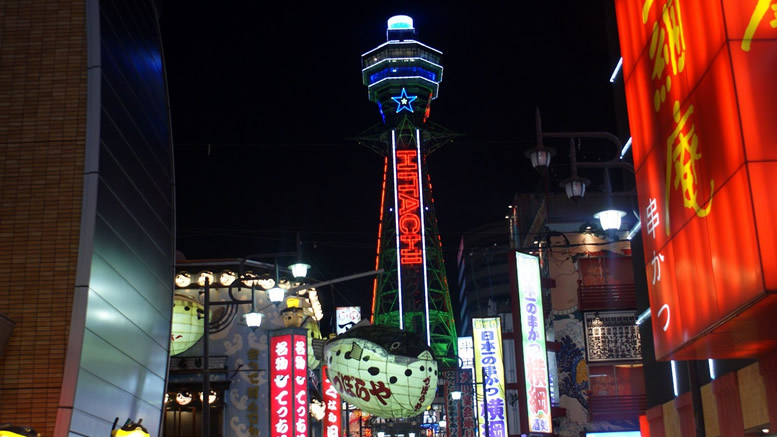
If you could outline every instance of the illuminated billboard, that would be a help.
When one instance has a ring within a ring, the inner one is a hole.
[[[771,207],[777,203],[777,193],[769,176],[777,173],[776,123],[777,105],[777,28],[774,1],[765,0],[616,0],[616,7],[638,192],[656,357],[660,359],[750,358],[777,347],[772,320],[777,308],[777,227]]]
[[[396,251],[398,270],[399,326],[403,329],[407,319],[417,318],[418,315],[423,314],[424,327],[417,331],[430,345],[431,336],[429,318],[429,296],[426,263],[426,245],[422,169],[422,159],[420,137],[420,130],[414,129],[415,138],[409,137],[397,138],[397,130],[391,130],[393,160],[394,204],[394,209],[396,232]],[[419,328],[410,328],[415,331]]]
[[[308,437],[308,403],[307,380],[307,334],[305,329],[284,329],[271,332],[270,345],[270,409],[272,417],[270,427],[271,437]]]
[[[474,350],[473,339],[470,335],[466,337],[458,337],[457,341],[458,351],[459,356],[462,360],[461,367],[466,369],[470,369],[474,368]]]
[[[327,366],[322,366],[322,389],[323,399],[325,403],[324,430],[323,436],[328,437],[340,437],[342,432],[341,406],[342,402],[340,396],[333,385],[327,374]]]
[[[518,287],[518,299],[520,314],[520,326],[522,338],[522,346],[526,395],[526,412],[528,419],[528,425],[530,432],[552,433],[551,406],[549,391],[548,369],[544,320],[539,263],[539,259],[535,256],[516,252],[516,267]]]
[[[446,408],[446,435],[449,437],[460,437],[461,408],[461,399],[454,397],[453,392],[462,393],[463,388],[458,385],[458,369],[446,370],[441,372],[442,379],[444,387],[444,391]]]
[[[446,402],[446,431],[448,437],[476,437],[474,389],[472,373],[472,368],[460,368],[453,370],[447,370],[442,372],[442,376],[444,381]],[[456,399],[452,394],[457,390],[460,394],[460,398]]]
[[[506,383],[504,372],[501,330],[501,318],[472,318],[473,338],[475,353],[475,375],[477,391],[477,405],[479,428],[479,435],[494,437],[507,437],[508,435],[505,399]]]
[[[349,307],[336,307],[336,333],[339,335],[345,332],[361,320],[361,309],[357,306],[353,306]]]

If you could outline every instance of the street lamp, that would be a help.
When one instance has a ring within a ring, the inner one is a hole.
[[[306,277],[308,270],[311,266],[308,264],[298,262],[289,266],[289,270],[290,269],[294,278],[301,279]]]
[[[601,228],[605,231],[612,230],[617,230],[620,228],[622,219],[626,214],[626,212],[618,210],[611,209],[607,209],[596,213],[593,217],[600,221]]]
[[[541,122],[539,116],[537,116],[535,122],[537,142],[537,146],[526,151],[525,156],[531,160],[532,166],[534,169],[541,173],[550,165],[551,158],[555,155],[556,152],[554,148],[544,146],[541,133]],[[537,112],[539,115],[539,111],[537,108]]]
[[[283,301],[285,293],[284,289],[280,287],[279,269],[278,264],[276,259],[275,268],[275,275],[274,286],[267,290],[268,297],[271,302],[275,304],[279,304]]]
[[[541,146],[545,138],[570,138],[569,151],[571,176],[560,183],[568,198],[575,201],[584,197],[587,185],[592,182],[588,179],[578,176],[577,168],[599,168],[605,170],[604,184],[606,196],[611,197],[609,174],[609,168],[621,168],[629,171],[634,174],[633,166],[621,160],[623,147],[619,139],[614,135],[608,132],[543,132],[541,126],[541,118],[539,109],[536,109],[536,130],[538,146],[527,151],[526,156],[531,158],[532,164],[536,169],[539,164],[539,158],[535,159],[534,156]],[[577,160],[574,138],[592,138],[609,140],[616,148],[615,154],[612,159],[601,162],[581,162]],[[609,208],[595,214],[594,217],[599,220],[603,230],[619,229],[622,219],[627,213],[613,208]],[[551,162],[548,157],[547,163]]]

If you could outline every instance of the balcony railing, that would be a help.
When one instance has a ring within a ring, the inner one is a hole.
[[[647,405],[646,400],[646,396],[644,395],[616,395],[612,396],[600,395],[589,395],[589,413],[592,421],[632,420],[638,420],[640,415],[644,414]]]
[[[583,311],[609,310],[636,309],[635,284],[627,284],[584,285],[578,280],[578,290],[579,308]]]

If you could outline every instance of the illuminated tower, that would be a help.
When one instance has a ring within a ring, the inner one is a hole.
[[[452,134],[428,121],[431,101],[437,97],[442,74],[441,52],[416,40],[412,17],[394,16],[388,20],[387,42],[362,55],[362,75],[370,101],[377,103],[384,124],[363,135],[360,141],[385,157],[384,173],[376,267],[385,269],[375,280],[372,305],[373,323],[392,325],[417,333],[431,346],[436,356],[447,364],[456,363],[456,332],[431,191],[431,184],[426,165],[427,155],[452,138]]]

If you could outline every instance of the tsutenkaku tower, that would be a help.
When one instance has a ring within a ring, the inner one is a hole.
[[[457,339],[448,286],[426,162],[427,155],[452,137],[450,133],[428,122],[431,101],[437,97],[442,75],[441,52],[416,40],[412,17],[394,16],[388,20],[387,42],[362,55],[362,81],[368,88],[369,100],[377,104],[383,123],[360,139],[385,158],[376,267],[385,269],[375,280],[372,305],[373,323],[391,325],[417,333],[430,345],[437,358],[448,364],[455,364]]]

